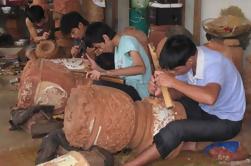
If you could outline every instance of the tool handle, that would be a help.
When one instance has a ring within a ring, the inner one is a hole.
[[[120,84],[125,84],[125,80],[121,78],[117,77],[109,76],[101,76],[100,79],[101,80],[112,82]],[[80,73],[86,74],[87,72],[88,71],[80,70],[71,70],[71,72]]]
[[[164,100],[165,104],[165,106],[168,108],[173,108],[173,103],[169,92],[167,87],[163,87],[162,85],[161,90]],[[152,44],[148,44],[149,49],[154,65],[155,70],[160,68],[160,66],[158,60],[157,54],[153,45]]]

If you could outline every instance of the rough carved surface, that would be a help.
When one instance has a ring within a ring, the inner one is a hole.
[[[108,87],[100,86],[90,85],[88,86],[80,86],[72,89],[71,95],[68,100],[65,112],[64,130],[67,139],[72,146],[80,147],[87,149],[93,145],[97,145],[111,152],[115,152],[119,151],[126,146],[133,149],[137,153],[139,153],[147,148],[153,141],[153,136],[164,126],[174,120],[187,118],[183,107],[179,104],[175,102],[175,109],[171,110],[165,109],[161,100],[149,98],[144,100],[133,103],[131,99],[125,94],[122,91]],[[179,153],[181,145],[179,148],[173,152],[175,152],[173,157]]]
[[[58,48],[54,42],[50,40],[43,40],[45,41],[41,41],[37,46],[35,50],[35,53],[38,58],[45,58],[47,59],[56,58],[58,54]]]
[[[66,69],[63,65],[55,64],[47,60],[43,60],[39,60],[29,61],[22,72],[18,96],[18,101],[17,106],[21,108],[26,108],[35,104],[38,104],[38,101],[52,100],[53,101],[60,101],[56,105],[57,108],[54,113],[59,113],[63,112],[66,104],[67,97],[69,96],[71,88],[75,86],[75,79],[72,73]],[[50,97],[55,97],[55,93],[58,98],[50,99]],[[45,100],[41,100],[42,97]],[[40,89],[36,89],[39,87]],[[36,92],[37,94],[35,98]]]
[[[133,149],[135,153],[139,153],[146,149],[148,146],[152,144],[153,140],[153,119],[152,108],[152,104],[146,100],[142,100],[144,101],[139,101],[135,102],[135,109],[137,117],[135,123],[135,129],[134,134],[129,144],[128,145],[129,148]]]
[[[93,145],[97,145],[101,147],[106,149],[111,152],[115,152],[119,151],[126,146],[129,142],[131,138],[134,131],[135,119],[135,114],[134,105],[132,99],[126,94],[119,90],[108,87],[91,85],[93,86],[79,86],[76,88],[72,89],[71,95],[69,99],[65,110],[65,114],[64,129],[66,137],[70,144],[77,147],[81,147],[87,149]]]
[[[59,85],[51,82],[45,81],[41,81],[38,85],[36,89],[36,92],[34,98],[34,104],[37,105],[54,105],[56,110],[63,106],[68,97],[68,93]]]
[[[54,11],[61,14],[65,14],[73,11],[77,11],[77,12],[81,13],[80,2],[79,0],[53,0],[53,5]]]
[[[153,105],[153,115],[154,119],[153,126],[153,135],[156,135],[159,131],[161,129],[166,126],[170,122],[175,120],[175,116],[173,110],[160,105]]]
[[[86,64],[85,66],[83,58],[70,58],[66,59],[65,58],[61,59],[52,59],[51,61],[56,64],[61,64],[63,65],[70,70],[74,70],[73,71],[75,70],[84,71],[86,67]]]
[[[136,126],[134,134],[128,146],[129,147],[133,149],[135,153],[139,153],[141,152],[151,145],[153,141],[153,136],[162,128],[172,121],[180,119],[185,119],[186,115],[185,111],[183,107],[180,103],[175,102],[175,108],[171,110],[172,109],[166,109],[164,106],[163,100],[149,97],[150,98],[147,98],[142,101],[138,101],[135,103],[136,117],[135,126]],[[181,147],[183,145],[181,145],[171,153],[171,154],[167,157],[172,158],[178,155]]]

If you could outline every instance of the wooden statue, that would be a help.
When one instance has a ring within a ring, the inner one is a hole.
[[[113,153],[120,151],[126,147],[133,149],[138,154],[152,144],[154,135],[163,127],[170,122],[177,119],[183,119],[187,116],[179,103],[174,109],[167,109],[161,101],[157,100],[147,99],[140,101],[134,103],[128,95],[121,91],[110,87],[90,85],[91,86],[78,86],[77,88],[73,88],[65,109],[64,130],[66,138],[72,147],[80,147],[84,149],[88,149],[94,145],[99,146]],[[174,156],[178,154],[174,152]]]

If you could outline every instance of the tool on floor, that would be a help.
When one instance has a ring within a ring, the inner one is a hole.
[[[9,83],[12,84],[13,84],[17,83],[21,80],[17,77],[14,78],[9,80]]]

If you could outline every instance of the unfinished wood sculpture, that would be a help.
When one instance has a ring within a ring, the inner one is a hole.
[[[53,63],[48,60],[44,59],[39,59],[37,60],[33,60],[28,62],[25,67],[23,71],[21,76],[18,94],[17,107],[25,109],[37,105],[51,105],[55,106],[53,113],[53,115],[59,115],[64,113],[64,109],[71,90],[72,88],[76,86],[77,81],[73,74],[66,68],[62,65]],[[35,114],[23,125],[25,130],[29,133],[31,132],[31,126],[37,122],[47,119],[40,113]]]
[[[82,6],[83,10],[83,14],[88,21],[91,22],[95,22],[99,21],[100,22],[104,21],[104,8],[98,6],[92,1],[94,0],[81,0],[83,5]]]
[[[72,146],[88,149],[94,145],[97,145],[113,153],[120,151],[126,147],[133,149],[136,153],[140,153],[152,144],[154,135],[167,124],[174,120],[187,118],[185,112],[182,106],[178,104],[176,105],[175,109],[167,109],[161,100],[155,100],[147,99],[140,101],[134,103],[128,95],[118,89],[102,86],[90,85],[92,86],[78,86],[77,88],[73,88],[65,110],[64,130],[66,138]],[[172,156],[173,157],[179,153],[180,149],[178,149]]]
[[[17,106],[20,108],[26,108],[34,105],[41,104],[47,104],[55,106],[55,114],[59,114],[64,112],[64,108],[71,91],[71,89],[77,85],[86,85],[91,83],[90,79],[85,79],[85,75],[81,75],[81,78],[78,73],[82,73],[85,74],[87,66],[85,64],[83,58],[73,58],[71,59],[55,59],[49,60],[45,59],[41,59],[30,61],[27,63],[21,75]],[[121,79],[109,77],[102,77],[103,81],[104,80],[115,82],[123,81]]]
[[[53,63],[48,60],[42,59],[38,59],[40,60],[29,61],[25,67],[22,73],[20,81],[20,85],[18,95],[18,99],[17,106],[20,108],[26,108],[38,104],[47,104],[55,106],[55,114],[59,114],[63,112],[68,97],[72,88],[76,86],[75,78],[74,78],[73,74],[62,65]]]
[[[108,87],[102,86],[93,86],[95,85],[89,87],[85,86],[80,86],[73,89],[67,103],[65,110],[64,130],[67,139],[72,146],[81,147],[85,149],[89,149],[93,145],[98,145],[107,150],[111,152],[116,152],[120,150],[128,144],[131,138],[133,132],[135,117],[134,107],[132,99],[119,90]]]
[[[43,40],[45,41],[41,41],[37,46],[35,50],[36,57],[40,58],[44,58],[49,59],[56,58],[58,52],[58,48],[56,44],[51,40]]]
[[[34,52],[34,56],[37,58],[53,59],[60,58],[70,58],[72,57],[70,51],[73,45],[73,44],[72,40],[63,37],[56,40],[57,41],[52,40],[48,40],[42,41],[38,44]]]

